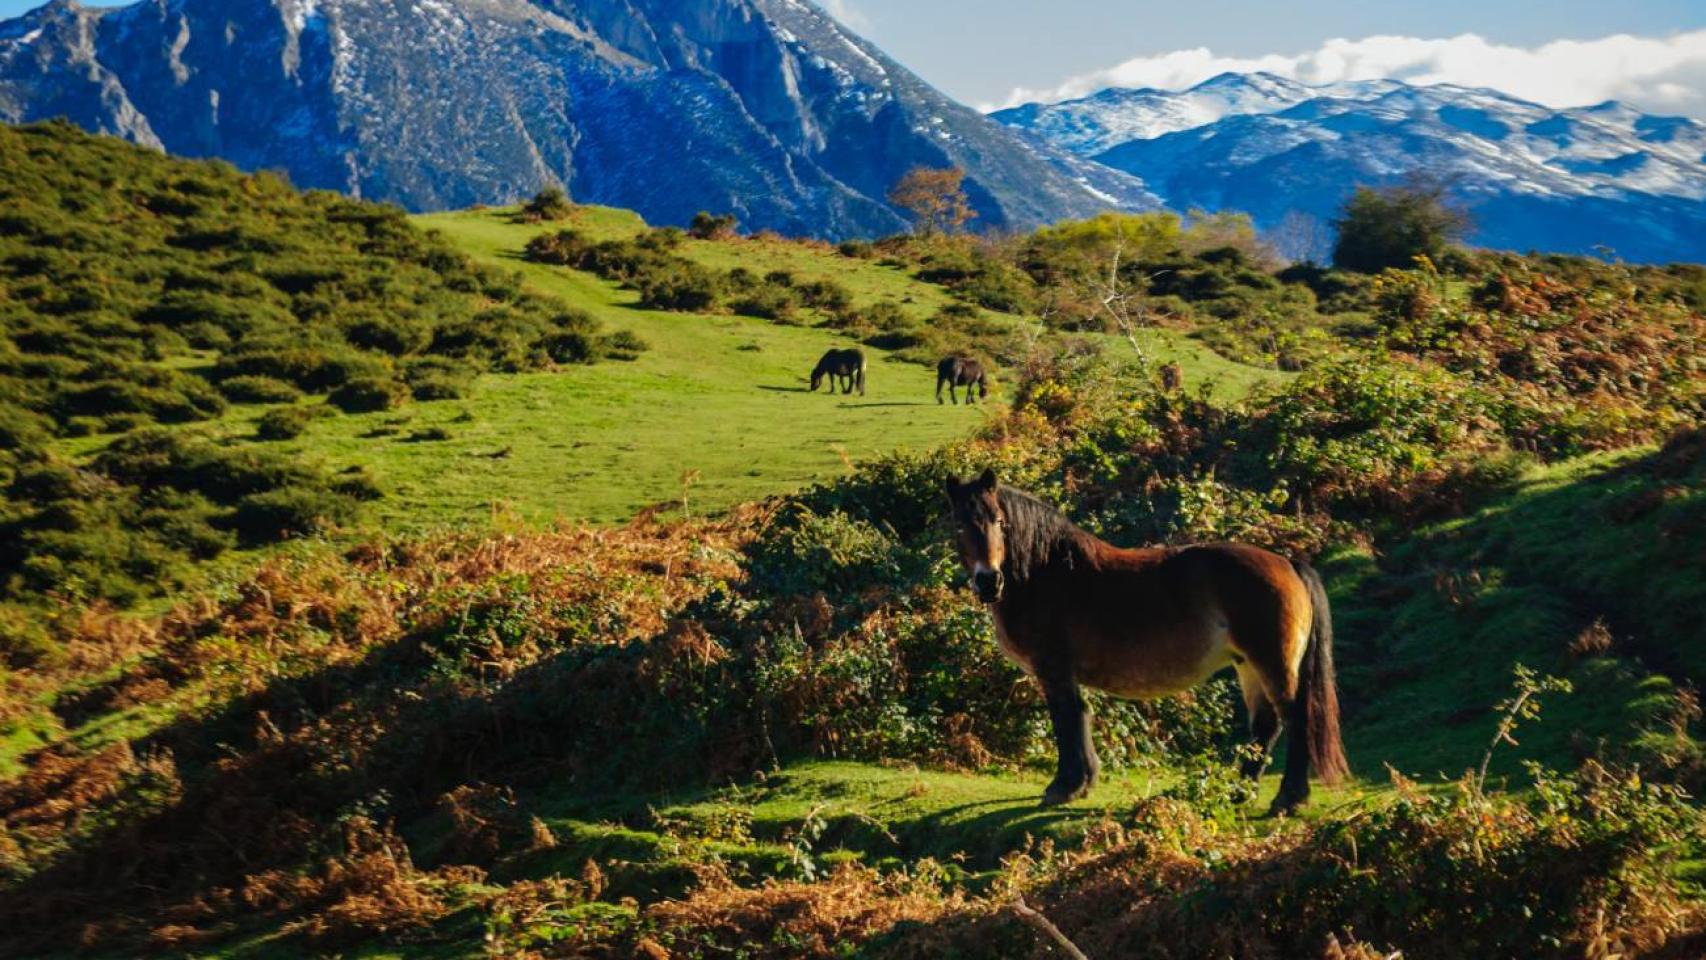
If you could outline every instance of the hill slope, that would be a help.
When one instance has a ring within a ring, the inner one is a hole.
[[[934,90],[811,5],[787,0],[673,3],[600,0],[447,0],[406,8],[365,0],[191,0],[99,10],[58,1],[0,27],[0,119],[16,122],[63,115],[84,126],[184,155],[223,157],[246,169],[281,168],[297,183],[432,210],[511,201],[559,182],[582,200],[634,209],[653,222],[685,224],[697,210],[734,211],[749,227],[828,237],[893,233],[905,224],[883,198],[912,165],[963,166],[982,223],[1019,228],[1117,205],[1153,203],[1132,178],[1025,141]]]

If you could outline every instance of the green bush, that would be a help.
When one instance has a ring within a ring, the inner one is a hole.
[[[1414,483],[1427,479],[1462,479],[1465,473],[1506,462],[1493,455],[1505,449],[1503,434],[1491,416],[1488,398],[1455,377],[1438,370],[1366,356],[1326,363],[1301,375],[1280,394],[1266,412],[1264,422],[1272,437],[1267,462],[1280,479],[1318,503],[1342,502],[1402,511],[1404,502],[1415,494]]]
[[[710,240],[720,240],[735,236],[738,224],[737,218],[732,214],[713,215],[705,211],[700,211],[694,216],[688,229],[688,233],[697,239]]]
[[[262,376],[289,382],[309,392],[326,392],[354,379],[385,377],[390,371],[389,359],[340,344],[296,345],[269,343],[242,346],[235,351],[221,356],[214,367],[213,376],[219,381],[240,376]]]
[[[355,346],[396,356],[418,353],[430,347],[433,337],[433,330],[427,321],[395,316],[365,318],[349,324],[345,330],[345,337]]]
[[[837,314],[849,310],[852,305],[852,296],[846,287],[831,280],[815,280],[796,285],[795,289],[803,303],[808,306],[832,314]]]
[[[303,396],[302,392],[292,384],[272,377],[256,375],[235,376],[221,382],[219,388],[227,400],[236,403],[267,404],[296,402]]]
[[[712,271],[684,259],[648,263],[631,281],[640,296],[639,304],[641,308],[685,312],[707,312],[716,306],[722,294],[722,282]]]
[[[767,281],[751,291],[731,301],[729,305],[731,310],[738,314],[781,322],[789,321],[797,317],[800,299],[794,288]]]
[[[522,218],[530,222],[537,222],[563,219],[572,214],[574,208],[562,186],[551,185],[545,187],[521,207]]]
[[[788,522],[778,526],[775,534],[757,541],[750,552],[749,575],[762,590],[778,595],[809,595],[818,591],[833,596],[853,596],[877,586],[898,587],[919,576],[926,561],[904,547],[896,538],[867,521],[855,519],[839,511],[820,514],[802,505]]]
[[[1449,245],[1467,233],[1471,224],[1466,213],[1447,199],[1443,184],[1418,182],[1382,188],[1359,187],[1345,203],[1334,225],[1339,233],[1332,256],[1336,267],[1372,274],[1388,268],[1410,268],[1420,256],[1437,261]]]
[[[293,439],[301,435],[313,421],[331,412],[330,408],[323,406],[291,406],[271,410],[261,416],[256,423],[256,437],[265,441],[280,441]]]
[[[356,505],[353,498],[333,491],[305,486],[287,486],[246,496],[239,500],[232,516],[232,526],[246,542],[263,543],[296,537],[328,533],[353,521],[356,515]]]
[[[534,262],[564,266],[581,266],[590,245],[579,232],[572,230],[564,230],[553,233],[541,233],[530,239],[525,248],[524,253],[527,259]]]
[[[40,415],[11,403],[0,402],[0,450],[11,451],[39,449],[47,443],[51,436],[51,422]]]
[[[362,377],[350,380],[329,394],[328,402],[347,413],[375,412],[393,409],[406,403],[411,395],[409,388],[393,379],[374,377]]]
[[[604,344],[606,356],[612,359],[631,361],[637,359],[640,354],[650,349],[650,345],[634,331],[624,329],[615,331],[608,335]]]

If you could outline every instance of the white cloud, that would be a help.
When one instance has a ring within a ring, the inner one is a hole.
[[[857,31],[862,31],[868,29],[870,25],[869,17],[849,0],[818,0],[819,4],[825,11],[842,24]]]
[[[1205,47],[1131,59],[1119,65],[1070,78],[1051,89],[1014,89],[1003,107],[1031,101],[1054,101],[1086,95],[1109,86],[1183,89],[1223,72],[1265,71],[1312,84],[1391,77],[1419,84],[1443,83],[1487,87],[1554,107],[1581,106],[1616,98],[1647,111],[1706,117],[1706,29],[1662,38],[1620,34],[1587,41],[1557,40],[1532,48],[1493,43],[1472,33],[1441,40],[1382,35],[1353,40],[1332,38],[1313,50],[1294,55],[1276,54],[1249,58],[1218,56]]]

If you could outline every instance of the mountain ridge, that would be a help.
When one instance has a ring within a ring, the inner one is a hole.
[[[1272,75],[1224,74],[1182,92],[1113,89],[1054,105],[1030,104],[992,114],[1032,137],[1140,177],[1172,208],[1247,211],[1265,228],[1275,229],[1296,214],[1324,223],[1356,186],[1395,184],[1420,173],[1441,181],[1477,221],[1472,241],[1489,247],[1579,253],[1605,252],[1641,262],[1706,258],[1706,126],[1689,118],[1648,115],[1613,100],[1586,107],[1552,108],[1491,89],[1382,80],[1310,86]],[[1318,242],[1309,256],[1325,255]]]
[[[121,8],[92,8],[57,0],[0,26],[0,118],[13,123],[64,115],[81,126],[186,156],[221,156],[246,169],[282,168],[298,183],[428,210],[510,201],[550,183],[564,184],[580,199],[635,209],[656,223],[683,223],[699,209],[734,212],[750,227],[831,238],[897,232],[906,222],[886,201],[886,190],[912,165],[963,165],[969,193],[982,221],[998,228],[1027,226],[1115,207],[1156,205],[1134,178],[1021,137],[948,99],[804,0],[422,0],[405,9],[363,0],[144,0]]]

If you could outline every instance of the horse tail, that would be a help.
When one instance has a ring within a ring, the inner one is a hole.
[[[860,352],[857,359],[857,363],[855,375],[856,383],[861,396],[865,396],[865,383],[866,361],[862,352]]]
[[[1333,654],[1333,630],[1329,599],[1323,582],[1318,572],[1306,561],[1296,560],[1293,564],[1308,592],[1312,614],[1311,628],[1299,673],[1298,703],[1301,723],[1296,742],[1306,744],[1311,765],[1318,779],[1327,784],[1336,783],[1349,776],[1350,772],[1341,737],[1339,708]]]
[[[988,394],[987,387],[987,374],[980,372],[978,376],[978,385],[980,397],[986,399]]]

